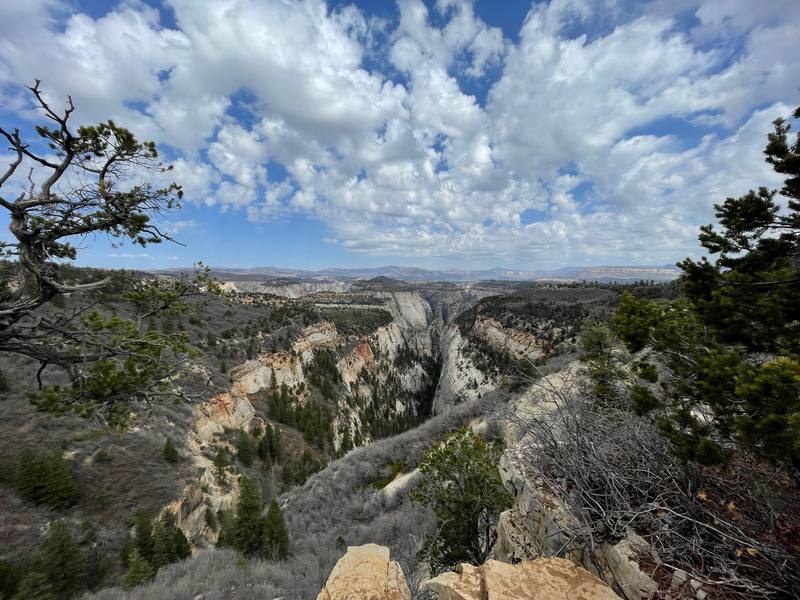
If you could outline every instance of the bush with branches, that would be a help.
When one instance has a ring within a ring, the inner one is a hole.
[[[652,555],[641,563],[668,590],[675,573],[684,573],[713,590],[712,598],[788,597],[800,587],[800,565],[791,537],[798,527],[793,509],[798,499],[797,490],[782,480],[780,472],[760,465],[744,454],[737,457],[749,465],[723,472],[683,461],[653,421],[626,409],[596,402],[588,388],[568,379],[557,387],[545,377],[539,382],[540,405],[549,409],[531,414],[520,413],[514,417],[523,437],[521,465],[526,476],[564,503],[578,522],[578,529],[567,534],[583,541],[590,552],[604,542],[615,543],[633,530],[649,542]]]

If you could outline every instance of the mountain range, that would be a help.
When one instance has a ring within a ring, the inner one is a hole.
[[[389,265],[380,267],[364,268],[328,268],[316,270],[291,269],[268,266],[244,268],[226,267],[213,267],[213,272],[218,276],[225,275],[226,278],[246,279],[263,278],[290,278],[304,280],[332,279],[341,280],[371,279],[378,277],[386,277],[406,282],[431,281],[464,282],[488,280],[519,281],[596,281],[600,282],[652,280],[661,282],[676,279],[681,272],[675,265],[645,266],[610,266],[568,267],[552,270],[527,270],[503,268],[499,267],[490,269],[478,270],[447,269],[443,270],[432,270],[423,268]]]

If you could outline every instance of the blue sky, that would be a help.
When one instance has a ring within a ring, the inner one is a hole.
[[[6,0],[0,4],[0,121],[30,133],[35,117],[21,85],[39,78],[53,104],[72,94],[77,106],[76,124],[112,119],[158,144],[187,193],[184,208],[160,222],[186,246],[167,244],[151,248],[110,247],[106,238],[80,240],[80,264],[146,268],[184,266],[198,260],[217,266],[271,265],[300,268],[398,265],[471,268],[499,266],[535,269],[578,265],[671,263],[698,252],[697,227],[713,219],[713,203],[760,185],[776,186],[779,181],[766,167],[760,154],[772,119],[788,115],[800,99],[800,63],[793,57],[800,34],[800,5],[794,0],[677,0],[673,1],[555,0],[550,2],[421,0],[381,2],[246,0],[199,2],[192,0]],[[5,240],[7,217],[2,214],[0,225]],[[2,194],[23,183],[11,181]]]

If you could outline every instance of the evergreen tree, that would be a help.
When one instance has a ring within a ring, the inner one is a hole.
[[[225,451],[219,447],[213,461],[217,481],[221,486],[225,480],[225,469],[228,464],[227,457]]]
[[[264,435],[259,442],[257,449],[258,456],[263,461],[274,463],[279,462],[281,457],[281,436],[280,431],[277,427],[273,427],[271,424],[267,424]]]
[[[135,521],[134,530],[134,547],[144,559],[151,563],[153,556],[154,546],[152,522],[150,516],[142,509],[138,509],[135,514],[134,521]]]
[[[237,434],[236,443],[237,459],[245,466],[251,466],[256,455],[256,447],[251,436],[242,430],[239,430]]]
[[[287,558],[289,549],[289,539],[288,532],[282,512],[276,500],[273,498],[269,504],[263,530],[263,539],[262,543],[265,556],[273,560],[284,560]]]
[[[123,577],[122,584],[123,589],[129,590],[135,587],[146,583],[153,579],[155,575],[155,571],[148,561],[141,555],[138,549],[134,549],[129,558],[129,565],[127,570]]]
[[[423,478],[412,492],[412,500],[431,508],[437,520],[436,532],[427,536],[424,551],[433,569],[439,572],[464,561],[478,566],[486,560],[495,540],[486,535],[502,511],[511,506],[512,498],[503,486],[497,466],[500,449],[487,443],[466,428],[451,435],[442,443],[434,447],[423,459],[419,467]]]
[[[182,560],[191,555],[191,547],[182,530],[176,526],[174,516],[171,512],[167,511],[162,516],[154,529],[153,538],[153,551],[152,566],[156,570],[168,564]]]
[[[262,553],[262,541],[263,520],[261,515],[262,509],[262,499],[260,490],[255,482],[251,478],[243,477],[240,483],[240,494],[236,509],[236,514],[233,526],[233,536],[232,545],[238,550],[247,556],[256,556]]]
[[[85,568],[78,544],[71,535],[65,524],[61,521],[56,521],[51,526],[43,545],[33,558],[32,564],[34,570],[43,574],[47,579],[56,597],[60,599],[68,599],[76,596],[87,588]]]
[[[790,140],[788,123],[778,118],[763,154],[776,172],[786,176],[782,190],[774,191],[763,187],[715,205],[718,224],[701,226],[700,243],[717,261],[687,259],[678,264],[683,271],[681,282],[686,298],[667,303],[639,300],[625,293],[613,321],[615,330],[631,352],[647,346],[656,352],[670,373],[659,385],[663,392],[658,398],[634,388],[633,405],[641,412],[660,407],[659,424],[681,457],[710,465],[727,459],[731,440],[744,445],[770,460],[800,471],[800,260],[800,135]],[[698,419],[697,407],[712,411],[709,418]],[[787,199],[784,207],[776,199],[778,193]],[[800,107],[793,116],[800,119]]]
[[[156,571],[162,567],[182,559],[186,557],[185,549],[188,545],[182,532],[176,527],[174,517],[171,512],[166,511],[159,520],[154,529],[153,534],[153,554],[151,565]],[[179,542],[182,547],[178,548]],[[186,542],[184,547],[183,542]]]
[[[163,457],[165,461],[171,464],[175,464],[179,461],[180,457],[178,452],[172,441],[167,437],[163,449]]]
[[[270,462],[272,459],[273,429],[271,425],[267,423],[266,429],[257,446],[257,453],[260,459],[265,462]]]
[[[29,571],[20,582],[16,594],[10,600],[59,600],[47,576],[41,572],[35,571]]]
[[[270,447],[271,451],[271,455],[274,462],[280,462],[282,455],[282,438],[280,430],[276,425],[273,432],[272,442]]]
[[[70,507],[78,500],[78,490],[74,478],[72,467],[58,452],[35,453],[28,449],[24,449],[19,457],[11,478],[12,485],[23,498],[30,501],[57,509],[64,509]]]
[[[229,513],[231,512],[220,509],[217,512],[216,519],[218,523],[218,533],[216,545],[219,547],[230,547],[234,546],[234,529],[235,521],[234,516]]]

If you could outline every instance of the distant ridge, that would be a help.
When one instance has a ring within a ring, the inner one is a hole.
[[[291,269],[267,266],[246,268],[216,267],[212,269],[215,276],[235,280],[264,280],[280,282],[311,280],[337,280],[341,281],[374,280],[372,285],[385,285],[389,282],[382,279],[400,282],[442,281],[447,282],[467,282],[491,280],[500,281],[570,281],[627,282],[643,280],[664,282],[676,279],[681,273],[675,265],[645,266],[610,266],[568,267],[552,270],[541,270],[537,271],[503,268],[496,268],[481,270],[464,270],[456,269],[438,270],[390,265],[376,268],[332,268],[316,270]],[[185,271],[185,269],[160,270],[164,273]]]

